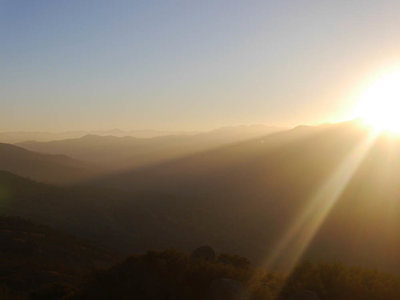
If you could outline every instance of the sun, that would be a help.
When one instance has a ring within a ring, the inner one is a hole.
[[[356,116],[375,129],[381,131],[387,131],[400,133],[400,70],[384,76],[371,85],[361,96],[358,107],[356,109]]]

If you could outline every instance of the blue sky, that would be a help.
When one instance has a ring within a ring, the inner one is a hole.
[[[0,0],[0,130],[62,130],[119,128],[124,129],[208,129],[226,125],[261,123],[287,125],[341,120],[348,116],[359,90],[378,73],[399,63],[400,43],[399,35],[400,21],[400,1],[172,1],[68,0],[36,1]]]

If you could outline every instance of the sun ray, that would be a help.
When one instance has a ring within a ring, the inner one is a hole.
[[[293,223],[290,228],[279,242],[275,246],[265,261],[263,266],[269,269],[275,267],[277,262],[284,262],[285,269],[291,272],[315,235],[331,209],[346,187],[377,137],[376,132],[367,136],[346,158],[343,162],[326,181],[315,193],[304,210]]]

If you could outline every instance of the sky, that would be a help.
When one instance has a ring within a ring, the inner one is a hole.
[[[375,77],[400,64],[400,1],[336,0],[295,1],[215,0],[192,1],[152,0],[141,1],[127,0],[0,0],[0,131],[26,130],[33,131],[98,130],[115,128],[126,129],[199,130],[231,125],[248,124],[294,125],[333,122],[347,119],[357,100],[357,96]]]

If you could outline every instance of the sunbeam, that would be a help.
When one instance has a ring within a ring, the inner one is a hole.
[[[273,268],[279,262],[284,262],[285,270],[291,272],[315,235],[331,209],[351,179],[354,173],[363,160],[379,133],[375,132],[366,137],[346,158],[343,162],[315,193],[304,210],[293,223],[282,239],[278,242],[264,262],[264,266],[268,269]]]

